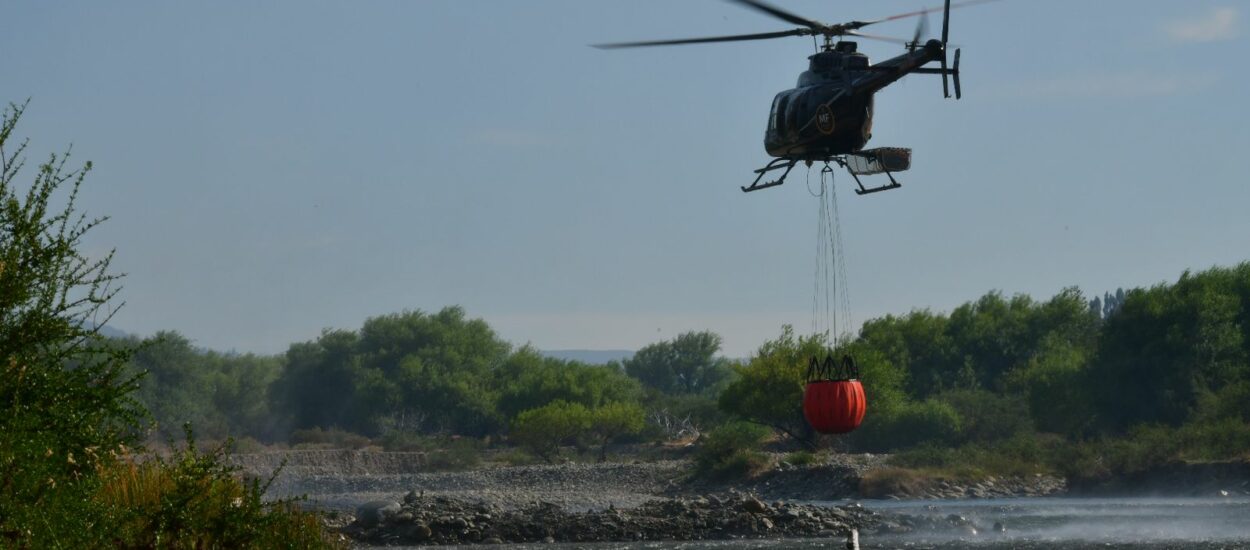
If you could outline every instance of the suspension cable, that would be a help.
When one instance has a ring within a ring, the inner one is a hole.
[[[822,169],[819,193],[813,192],[810,187],[810,168],[808,192],[820,200],[817,242],[816,267],[814,277],[812,316],[812,334],[824,334],[833,349],[844,343],[842,331],[850,331],[851,319],[844,250],[835,182],[833,170],[827,165]]]

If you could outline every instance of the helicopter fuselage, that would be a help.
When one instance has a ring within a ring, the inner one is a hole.
[[[777,94],[772,105],[765,135],[765,149],[773,157],[811,161],[826,161],[834,156],[854,153],[863,149],[871,137],[874,94],[909,73],[925,70],[922,66],[945,56],[940,41],[931,40],[902,55],[871,65],[867,56],[858,52],[855,43],[844,41],[811,56],[809,70],[801,74],[796,87]]]

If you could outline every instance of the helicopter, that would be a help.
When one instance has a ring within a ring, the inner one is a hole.
[[[873,20],[828,24],[799,16],[759,0],[729,0],[800,27],[796,29],[776,32],[696,38],[596,44],[595,48],[612,49],[756,40],[798,36],[823,37],[823,45],[809,58],[809,69],[800,75],[796,87],[777,94],[772,103],[764,139],[765,150],[774,159],[753,173],[758,174],[753,184],[740,188],[745,193],[782,185],[795,164],[803,162],[809,167],[816,162],[837,164],[849,172],[858,186],[855,193],[863,195],[902,187],[893,174],[911,168],[911,149],[895,147],[863,149],[871,138],[875,93],[911,73],[942,75],[944,96],[950,99],[950,79],[954,84],[955,100],[962,97],[959,75],[960,49],[955,49],[953,61],[948,67],[947,47],[951,9],[994,0],[967,0],[954,4],[949,0],[940,8],[929,8]],[[857,43],[843,38],[854,37],[900,43],[907,52],[872,65],[865,54],[859,52]],[[916,16],[920,18],[911,40],[861,33],[859,29],[879,23]],[[921,40],[927,32],[927,13],[943,11],[941,39]],[[890,183],[866,188],[859,176],[886,174]],[[784,170],[776,180],[762,182],[766,175],[777,170]],[[940,68],[924,67],[935,61],[940,63]]]

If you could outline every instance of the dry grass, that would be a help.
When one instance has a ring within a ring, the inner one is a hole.
[[[127,459],[99,468],[100,485],[94,497],[110,514],[114,529],[114,543],[124,547],[202,548],[324,548],[339,546],[330,538],[317,514],[298,509],[292,501],[263,502],[264,487],[260,482],[241,479],[234,470],[222,464],[218,453],[198,454],[191,448],[180,452],[170,459],[158,457],[142,460]]]
[[[947,472],[925,469],[912,469],[892,467],[873,470],[865,474],[860,480],[859,489],[861,495],[866,498],[886,498],[890,496],[906,497],[911,496],[918,496],[935,487],[943,481],[957,482],[960,477]]]

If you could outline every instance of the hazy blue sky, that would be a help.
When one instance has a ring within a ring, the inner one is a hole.
[[[818,209],[798,169],[784,187],[747,195],[737,191],[766,160],[761,138],[772,95],[793,85],[813,47],[810,39],[606,52],[586,47],[587,43],[782,30],[791,26],[730,4],[713,0],[424,1],[393,2],[10,2],[0,37],[0,101],[32,99],[20,133],[32,139],[32,161],[72,143],[78,158],[96,162],[82,202],[89,212],[114,217],[91,237],[94,251],[117,248],[116,266],[129,274],[116,327],[140,333],[175,328],[205,347],[276,353],[329,327],[356,328],[369,315],[458,304],[491,322],[507,340],[549,348],[633,348],[695,328],[721,332],[729,355],[745,355],[786,323],[809,328]],[[963,47],[964,101],[943,100],[936,76],[912,76],[879,94],[873,146],[912,146],[915,160],[901,190],[858,198],[840,178],[850,296],[855,320],[925,306],[943,311],[992,289],[1046,297],[1071,284],[1093,293],[1172,280],[1184,271],[1250,259],[1247,10],[1243,1],[1010,0],[956,11],[951,40]],[[825,21],[863,19],[921,7],[921,1],[775,0],[792,11]],[[876,60],[897,54],[899,46],[866,42],[860,47]],[[873,30],[908,37],[914,23],[903,20]]]

